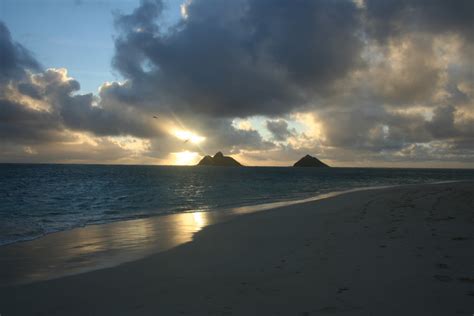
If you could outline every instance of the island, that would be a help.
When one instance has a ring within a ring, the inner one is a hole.
[[[318,159],[315,157],[308,155],[306,155],[295,163],[293,166],[294,167],[313,167],[324,168],[328,168],[331,167],[322,162]]]
[[[196,165],[201,166],[230,166],[237,167],[242,166],[240,163],[231,157],[222,155],[222,152],[217,152],[214,156],[214,157],[207,155]]]

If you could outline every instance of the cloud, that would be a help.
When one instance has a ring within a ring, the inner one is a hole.
[[[449,105],[436,107],[433,111],[431,119],[418,112],[391,112],[379,106],[379,111],[374,111],[371,107],[359,108],[357,112],[330,110],[319,114],[320,119],[324,126],[325,139],[324,144],[330,146],[350,148],[365,148],[377,151],[389,149],[397,149],[411,143],[426,143],[437,140],[450,139],[474,138],[473,128],[474,124],[474,118],[456,115],[456,107]]]
[[[202,154],[220,150],[231,152],[237,152],[242,149],[267,148],[273,144],[263,141],[258,131],[235,129],[229,119],[215,119],[204,115],[196,122],[196,116],[178,112],[179,118],[172,112],[149,111],[136,105],[136,99],[127,97],[127,90],[132,89],[130,81],[107,83],[102,84],[99,95],[78,93],[80,86],[79,82],[68,76],[66,69],[41,69],[30,54],[27,62],[19,62],[25,59],[23,54],[26,50],[12,50],[11,63],[9,73],[5,73],[5,82],[0,85],[0,142],[4,150],[1,160],[10,159],[21,161],[20,156],[25,154],[26,160],[41,161],[61,160],[69,157],[70,161],[83,161],[89,152],[91,161],[112,161],[114,156],[117,161],[124,161],[124,155],[133,155],[133,150],[139,143],[150,142],[147,146],[139,146],[141,156],[134,159],[141,159],[145,157],[161,159],[167,156],[171,152],[190,149],[193,145],[189,144],[185,145],[170,132],[171,128],[196,129],[207,136],[206,148],[193,148]],[[21,47],[8,36],[2,36],[0,43],[1,47]],[[157,121],[151,116],[159,112]],[[63,147],[61,151],[54,148]],[[6,28],[4,34],[9,34]],[[103,147],[98,151],[97,146]]]
[[[156,128],[150,121],[142,118],[145,114],[134,111],[134,107],[117,104],[106,98],[100,98],[91,94],[79,94],[80,83],[67,75],[66,69],[42,69],[40,64],[26,48],[13,41],[6,26],[0,22],[0,46],[1,50],[0,67],[0,144],[2,150],[1,161],[54,161],[68,158],[72,161],[79,158],[84,159],[88,154],[91,161],[110,160],[111,155],[115,154],[117,159],[126,154],[131,155],[130,148],[125,148],[116,141],[122,136],[127,135],[144,138],[162,135],[162,131]],[[140,140],[132,139],[129,144]],[[103,147],[98,151],[97,144]],[[97,157],[93,156],[96,151]]]
[[[364,3],[366,15],[371,32],[377,39],[382,40],[395,36],[402,36],[407,33],[415,31],[419,31],[431,33],[451,33],[460,34],[470,41],[474,40],[472,29],[472,22],[474,19],[474,3],[469,0],[446,1],[442,0],[365,0]]]
[[[288,123],[284,120],[278,119],[280,120],[267,120],[266,123],[266,128],[272,133],[273,137],[276,141],[283,141],[296,133],[288,128]]]
[[[244,117],[254,115],[274,115],[286,113],[306,103],[318,94],[323,94],[333,81],[343,76],[360,62],[359,53],[361,42],[356,33],[358,25],[357,8],[351,1],[303,1],[295,5],[287,1],[238,0],[229,2],[210,0],[194,0],[187,5],[187,18],[165,34],[158,28],[156,18],[160,16],[162,6],[160,1],[142,1],[141,6],[131,14],[118,16],[119,35],[116,41],[116,53],[113,64],[118,71],[132,83],[126,92],[116,90],[117,98],[124,100],[125,96],[135,101],[138,107],[164,107],[171,104],[175,111],[200,113],[216,117]],[[146,8],[147,16],[142,15]]]
[[[218,150],[237,155],[246,161],[286,165],[308,152],[337,165],[357,161],[417,162],[431,160],[473,164],[474,118],[473,60],[474,42],[472,27],[474,5],[472,1],[410,0],[316,1],[264,0],[196,0],[184,2],[185,14],[175,26],[163,28],[164,3],[158,0],[142,0],[135,10],[127,14],[115,13],[115,53],[111,64],[121,77],[119,81],[103,83],[97,95],[80,93],[80,82],[68,76],[66,69],[44,69],[28,50],[13,40],[6,26],[0,22],[0,146],[4,149],[3,158],[18,159],[47,160],[48,151],[59,159],[80,161],[87,160],[87,152],[94,153],[96,161],[168,161],[170,153],[185,151],[210,155]],[[177,129],[191,132],[207,139],[198,145],[177,139],[173,133]],[[246,124],[233,124],[237,118]]]
[[[93,94],[76,94],[80,87],[77,81],[68,77],[65,69],[48,69],[43,72],[32,75],[27,73],[24,82],[12,82],[5,88],[0,96],[5,123],[12,128],[4,129],[4,137],[17,137],[29,131],[30,137],[34,137],[36,132],[40,134],[45,130],[57,129],[55,130],[68,129],[88,132],[101,136],[133,135],[140,137],[149,137],[159,134],[152,126],[142,119],[142,114],[133,112],[133,108],[115,106],[106,100],[97,101]],[[25,131],[18,134],[18,129]],[[10,135],[6,134],[10,130]]]
[[[4,23],[0,21],[0,84],[4,83],[12,79],[22,79],[26,74],[26,70],[39,70],[41,65],[33,58],[31,54],[26,48],[12,40],[9,30]]]

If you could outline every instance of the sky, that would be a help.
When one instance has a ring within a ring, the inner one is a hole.
[[[335,167],[425,167],[474,168],[474,2],[469,0],[233,0],[120,0],[1,0],[0,5],[0,162],[142,164],[193,165],[205,155],[221,151],[246,165],[265,166],[288,166],[308,153]]]

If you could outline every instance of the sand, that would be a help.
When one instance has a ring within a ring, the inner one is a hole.
[[[17,315],[398,315],[471,315],[474,311],[474,183],[452,183],[448,184],[403,186],[397,188],[356,192],[322,200],[239,216],[229,221],[206,227],[195,235],[192,241],[149,257],[110,268],[26,285],[0,287],[0,312],[2,316]]]

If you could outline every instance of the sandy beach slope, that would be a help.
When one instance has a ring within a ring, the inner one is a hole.
[[[57,279],[19,286],[0,287],[0,312],[2,316],[19,315],[398,315],[472,315],[474,311],[474,183],[452,183],[446,184],[406,186],[398,188],[355,192],[328,199],[239,216],[231,221],[210,226],[195,235],[193,241],[162,253],[115,267]]]

